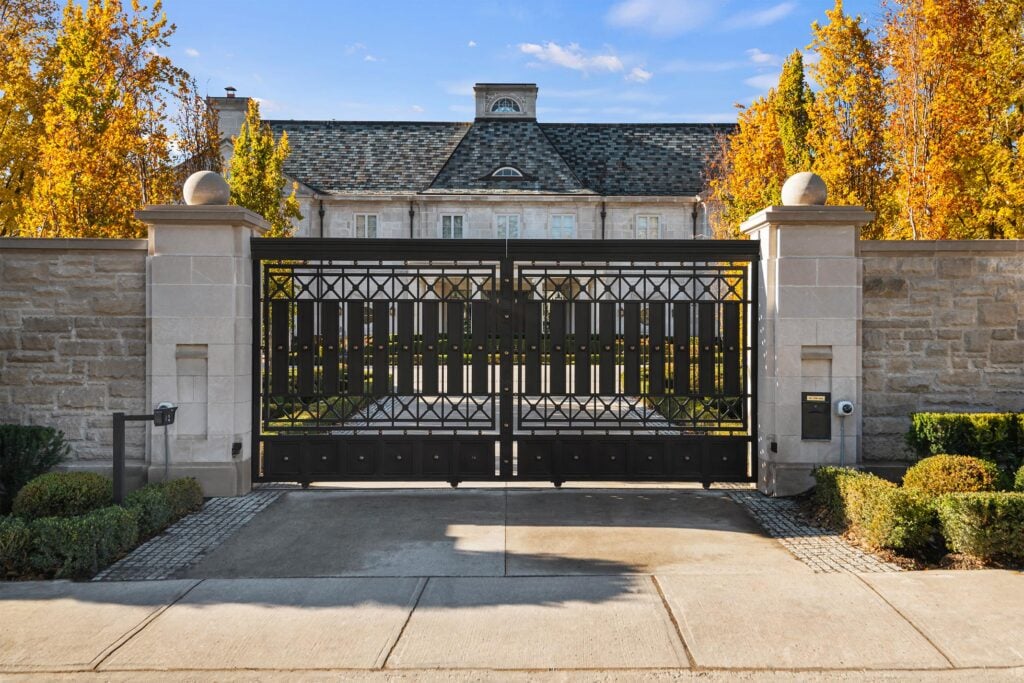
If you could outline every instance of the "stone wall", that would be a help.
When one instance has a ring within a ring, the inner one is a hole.
[[[0,422],[54,426],[64,431],[71,445],[73,465],[101,467],[111,458],[113,411],[146,412],[146,240],[107,240],[13,239],[0,239]],[[140,468],[145,456],[145,427],[139,423],[128,424],[127,455]]]
[[[863,460],[895,460],[908,457],[903,442],[911,411],[1024,411],[1024,241],[985,241],[905,242],[860,242],[863,269]]]

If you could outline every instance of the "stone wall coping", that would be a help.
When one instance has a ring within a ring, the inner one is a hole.
[[[179,205],[150,205],[134,213],[137,219],[151,225],[164,224],[213,227],[219,225],[249,227],[262,234],[270,229],[269,223],[255,212],[240,206],[197,205],[193,206]]]
[[[874,219],[875,214],[857,206],[770,206],[753,215],[741,224],[740,232],[749,233],[765,225],[808,226],[861,226]]]
[[[5,237],[0,239],[0,250],[13,249],[83,251],[130,251],[135,250],[146,251],[148,247],[148,239],[108,239],[64,238],[43,238]]]
[[[968,256],[984,253],[1009,254],[1024,253],[1024,240],[994,240],[919,240],[915,241],[879,240],[860,240],[857,245],[858,254],[862,256],[920,255],[955,255],[960,254]]]

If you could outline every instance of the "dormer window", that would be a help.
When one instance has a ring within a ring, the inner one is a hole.
[[[523,178],[524,174],[516,168],[509,166],[504,166],[497,169],[492,175],[493,177],[500,178]]]
[[[495,101],[491,108],[491,113],[521,113],[521,108],[518,102],[511,98],[503,97]]]

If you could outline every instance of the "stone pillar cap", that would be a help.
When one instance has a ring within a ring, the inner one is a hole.
[[[799,172],[789,177],[785,182],[781,190],[781,198],[784,206],[820,206],[825,205],[827,198],[827,188],[823,178],[811,172]]]
[[[185,182],[183,186],[183,197],[187,205],[228,205],[230,198],[230,189],[224,178],[219,174],[212,171],[204,170],[192,174]]]
[[[740,231],[746,235],[765,225],[782,226],[852,226],[859,227],[874,220],[875,214],[859,206],[770,206],[753,215],[741,224]]]

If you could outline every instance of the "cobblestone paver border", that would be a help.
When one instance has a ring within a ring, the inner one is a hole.
[[[795,501],[782,498],[772,498],[755,491],[732,491],[726,492],[729,497],[746,508],[770,535],[778,540],[797,558],[809,566],[817,573],[878,573],[904,571],[900,566],[880,559],[848,543],[836,532],[810,525],[800,518],[798,505]]]
[[[257,490],[243,496],[227,498],[213,498],[206,502],[201,510],[186,517],[149,541],[135,549],[132,553],[94,577],[92,581],[155,580],[168,578],[173,574],[198,562],[204,555],[217,547],[260,512],[282,495],[282,490]]]

